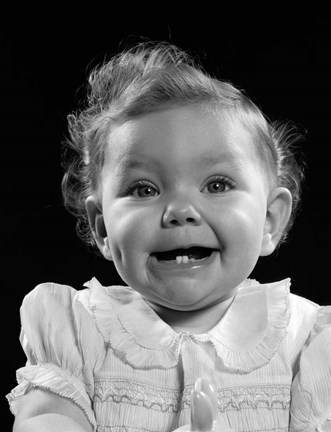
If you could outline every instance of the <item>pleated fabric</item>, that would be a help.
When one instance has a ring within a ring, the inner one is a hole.
[[[218,392],[218,420],[235,431],[331,431],[331,307],[323,307],[290,293],[290,279],[270,284],[261,284],[251,279],[242,283],[230,308],[217,325],[206,334],[177,333],[161,319],[141,296],[129,287],[116,286],[104,287],[94,278],[79,292],[68,286],[51,283],[41,284],[25,297],[21,309],[22,330],[20,340],[27,357],[27,364],[16,372],[18,384],[7,397],[13,413],[17,413],[17,405],[21,397],[32,388],[41,388],[73,401],[84,412],[94,431],[103,432],[171,431],[190,422],[190,397],[196,378],[208,378]]]

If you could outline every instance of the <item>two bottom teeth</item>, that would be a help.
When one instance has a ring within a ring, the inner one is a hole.
[[[214,249],[209,248],[205,247],[192,247],[188,248],[180,248],[167,251],[157,252],[152,254],[158,261],[163,262],[182,264],[194,263],[197,261],[201,261],[207,259],[213,253]]]
[[[176,259],[177,264],[185,263],[183,264],[185,264],[189,262],[195,261],[195,259],[194,258],[190,258],[187,256],[177,256]]]

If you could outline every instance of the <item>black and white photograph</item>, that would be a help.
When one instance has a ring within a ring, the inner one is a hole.
[[[2,168],[1,280],[3,341],[0,430],[11,432],[196,432],[328,431],[331,427],[331,291],[328,278],[331,230],[329,173],[330,167],[331,34],[329,14],[324,10],[272,11],[250,16],[239,10],[207,22],[202,16],[173,22],[156,18],[128,20],[122,15],[108,16],[87,9],[85,19],[40,19],[30,11],[0,28]]]

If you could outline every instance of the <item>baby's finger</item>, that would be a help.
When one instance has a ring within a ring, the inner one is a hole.
[[[195,390],[203,392],[209,398],[211,405],[213,418],[216,419],[217,413],[217,394],[214,388],[210,382],[207,379],[203,378],[198,378],[195,383]]]
[[[215,419],[214,412],[210,399],[204,392],[194,389],[192,393],[191,400],[191,431],[207,432],[212,430]]]
[[[216,420],[217,418],[217,394],[210,382],[204,378],[200,378],[196,381],[194,390],[192,393],[191,402],[192,406],[191,413],[191,431],[207,432],[234,432],[230,428]]]

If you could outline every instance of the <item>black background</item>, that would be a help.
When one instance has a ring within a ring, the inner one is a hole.
[[[293,292],[324,305],[331,304],[331,294],[328,282],[330,231],[330,95],[331,47],[329,23],[326,12],[309,10],[292,13],[282,10],[249,16],[239,9],[235,13],[219,15],[213,23],[209,17],[184,18],[178,22],[165,22],[152,17],[144,22],[125,19],[125,14],[104,14],[102,10],[95,11],[87,9],[83,18],[77,16],[67,20],[61,16],[52,22],[52,10],[44,19],[22,13],[19,23],[15,14],[8,16],[9,24],[0,29],[1,71],[1,233],[2,363],[1,395],[8,393],[15,384],[15,370],[26,362],[17,339],[20,331],[19,308],[25,294],[40,282],[52,281],[69,284],[78,288],[94,275],[104,284],[115,284],[121,282],[110,263],[106,262],[90,253],[75,235],[75,219],[63,209],[60,188],[62,173],[60,162],[61,143],[66,135],[66,115],[75,108],[82,96],[81,87],[87,76],[88,65],[94,66],[103,60],[105,55],[114,53],[129,44],[146,39],[170,41],[197,54],[201,62],[208,71],[243,88],[271,119],[290,119],[308,132],[302,147],[309,167],[305,186],[303,206],[287,244],[283,245],[277,254],[260,262],[252,275],[262,281],[272,281],[291,276]],[[0,418],[1,430],[10,430],[12,417],[2,395]]]

